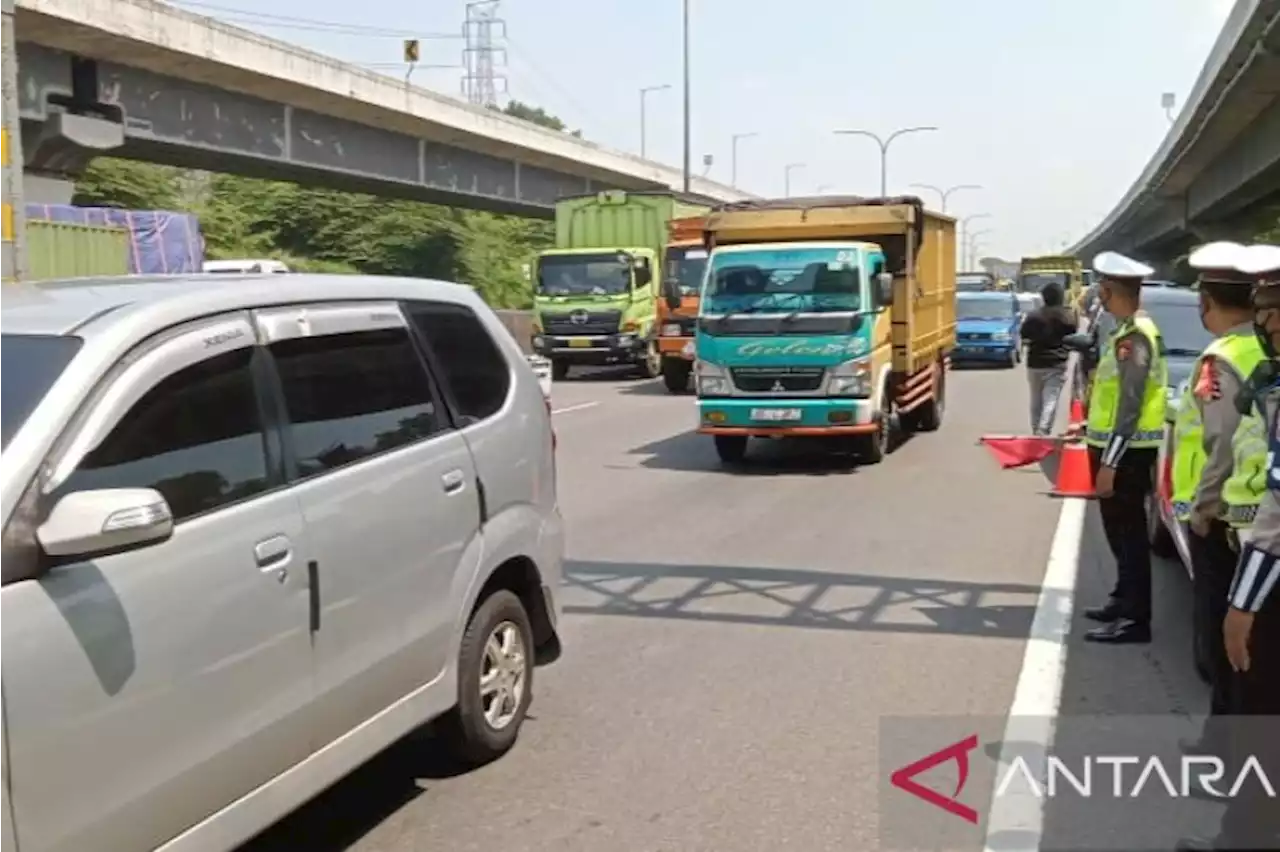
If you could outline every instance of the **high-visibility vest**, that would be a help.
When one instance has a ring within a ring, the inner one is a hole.
[[[1160,333],[1155,323],[1147,316],[1136,316],[1118,324],[1104,344],[1091,386],[1085,440],[1088,445],[1103,448],[1109,443],[1114,433],[1121,391],[1116,345],[1118,340],[1136,330],[1146,337],[1150,345],[1152,359],[1146,380],[1138,423],[1128,445],[1135,448],[1158,447],[1162,441],[1167,408],[1167,364],[1162,350]]]
[[[1225,335],[1214,340],[1196,361],[1191,374],[1192,378],[1182,395],[1174,430],[1174,454],[1172,464],[1172,501],[1175,517],[1179,520],[1188,521],[1207,457],[1204,449],[1202,417],[1194,398],[1194,384],[1205,359],[1211,357],[1223,360],[1243,379],[1247,380],[1264,356],[1261,344],[1252,332]],[[1238,472],[1242,452],[1249,444],[1240,442],[1248,418],[1244,418],[1231,439]],[[1247,490],[1237,490],[1248,481],[1231,483],[1237,477],[1234,472],[1232,478],[1223,487],[1223,502],[1229,504],[1228,491],[1232,490],[1237,500],[1247,495]],[[1265,440],[1259,424],[1256,436],[1261,443],[1261,453],[1257,460],[1257,469],[1261,470],[1265,449]]]

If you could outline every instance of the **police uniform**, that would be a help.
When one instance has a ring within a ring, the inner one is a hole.
[[[1151,491],[1157,452],[1163,438],[1167,403],[1167,370],[1158,329],[1150,317],[1139,309],[1134,315],[1122,318],[1101,346],[1098,364],[1093,374],[1087,404],[1085,440],[1095,469],[1110,468],[1115,471],[1113,494],[1099,500],[1100,515],[1108,543],[1117,565],[1117,581],[1107,605],[1086,610],[1086,616],[1105,625],[1085,634],[1088,641],[1119,643],[1150,641],[1151,597],[1151,559],[1147,528],[1147,498]],[[1152,268],[1114,252],[1104,252],[1096,257],[1092,268],[1105,279],[1125,281],[1137,286],[1153,272]]]
[[[1219,335],[1205,350],[1194,366],[1175,421],[1172,467],[1172,500],[1175,517],[1192,528],[1188,539],[1194,579],[1195,615],[1208,643],[1211,685],[1210,716],[1200,741],[1184,748],[1193,753],[1222,754],[1225,745],[1217,719],[1231,712],[1234,679],[1219,627],[1227,611],[1227,593],[1236,566],[1238,533],[1251,525],[1264,485],[1256,475],[1266,453],[1258,419],[1243,416],[1236,402],[1251,375],[1265,356],[1250,318]],[[1200,283],[1249,288],[1255,279],[1235,268],[1245,247],[1238,244],[1222,242],[1206,245],[1189,256],[1188,264],[1199,272]]]
[[[1252,722],[1244,720],[1232,728],[1231,751],[1237,766],[1249,755],[1256,758],[1273,784],[1280,778],[1280,733],[1276,729],[1276,717],[1280,717],[1280,421],[1280,358],[1264,327],[1255,327],[1266,357],[1256,368],[1241,396],[1241,407],[1262,426],[1268,448],[1261,474],[1265,480],[1265,489],[1258,504],[1251,532],[1246,532],[1227,597],[1232,620],[1251,615],[1248,645],[1249,668],[1236,673],[1234,712],[1243,717],[1258,717]],[[1280,848],[1280,806],[1258,784],[1249,784],[1227,802],[1218,837],[1212,841],[1186,840],[1179,844],[1178,850],[1259,850]],[[1239,269],[1258,278],[1255,305],[1263,288],[1280,288],[1280,246],[1253,246],[1246,250]],[[1267,304],[1280,306],[1280,300],[1267,294]]]

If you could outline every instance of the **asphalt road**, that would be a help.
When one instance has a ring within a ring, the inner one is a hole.
[[[442,851],[682,852],[801,849],[807,851],[881,848],[879,738],[883,719],[918,714],[1003,718],[1012,701],[1059,511],[1039,470],[1001,472],[975,441],[982,432],[1024,432],[1027,389],[1020,369],[953,372],[946,420],[940,432],[914,437],[878,467],[851,467],[805,453],[804,445],[760,444],[753,464],[738,474],[721,469],[709,440],[693,434],[694,401],[614,373],[556,383],[560,492],[569,532],[563,659],[537,673],[532,714],[514,751],[488,768],[461,774],[444,760],[428,732],[410,737],[243,850]],[[1124,678],[1148,684],[1150,713],[1189,708],[1201,699],[1199,686],[1186,676],[1185,647],[1175,632],[1148,649],[1092,649],[1072,654],[1062,701],[1080,713],[1120,699]],[[1082,568],[1081,606],[1105,591],[1106,559],[1091,549]],[[1180,607],[1178,571],[1161,569],[1162,605]],[[983,848],[969,837],[951,848]]]

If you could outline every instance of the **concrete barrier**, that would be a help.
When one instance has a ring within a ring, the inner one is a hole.
[[[532,354],[532,340],[534,324],[534,313],[530,311],[523,311],[499,309],[494,311],[512,335],[525,354]]]

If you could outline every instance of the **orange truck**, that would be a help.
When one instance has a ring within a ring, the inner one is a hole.
[[[659,346],[661,359],[661,371],[666,389],[673,394],[688,393],[694,361],[694,343],[699,301],[699,292],[708,256],[703,240],[704,216],[673,219],[669,222],[664,261],[664,298],[658,305]]]

